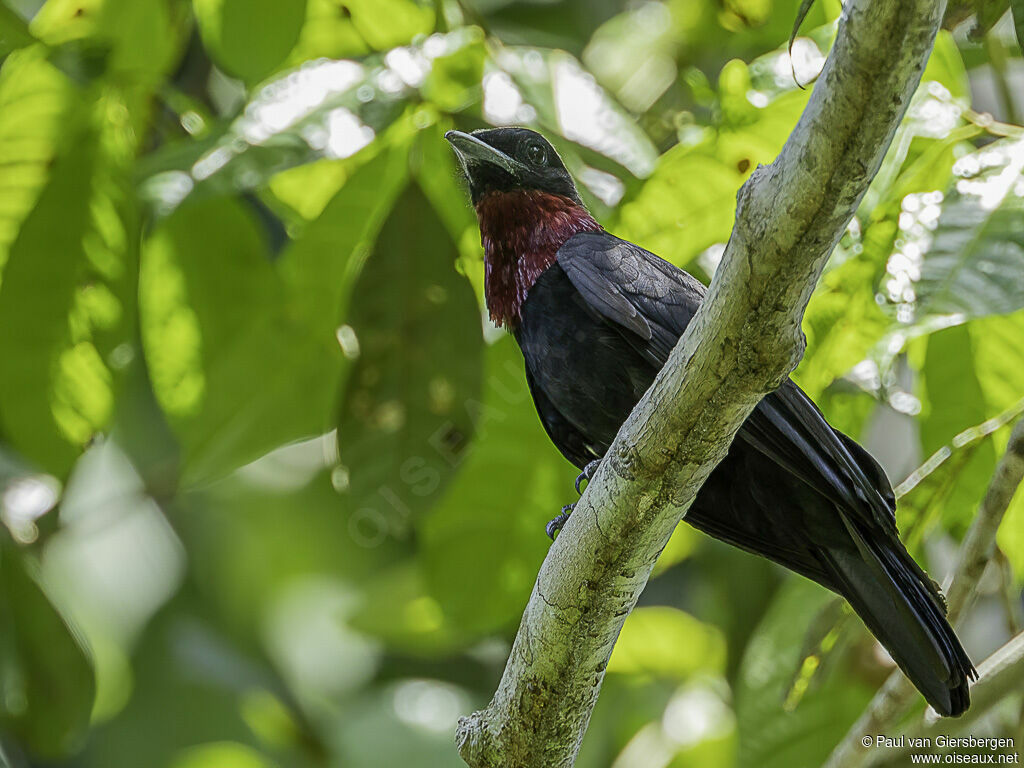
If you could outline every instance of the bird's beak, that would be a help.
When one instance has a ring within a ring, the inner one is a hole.
[[[524,166],[516,160],[470,134],[454,130],[450,130],[444,135],[454,149],[464,168],[468,171],[470,166],[484,163],[494,165],[514,176],[520,174]]]

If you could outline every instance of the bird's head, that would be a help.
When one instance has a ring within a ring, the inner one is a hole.
[[[562,197],[582,205],[580,198],[573,180],[555,149],[540,133],[521,127],[503,127],[466,133],[454,130],[446,132],[445,137],[453,146],[468,181],[472,200],[475,205],[488,193],[495,192],[533,191]]]
[[[511,127],[470,132],[448,131],[445,136],[455,150],[469,184],[471,198],[479,220],[485,259],[485,294],[491,317],[499,326],[514,327],[520,320],[522,306],[530,289],[542,273],[556,261],[558,249],[573,235],[585,231],[597,231],[601,228],[584,206],[572,178],[555,150],[543,136],[530,129]]]

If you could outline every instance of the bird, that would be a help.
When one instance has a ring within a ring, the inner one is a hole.
[[[562,455],[582,471],[575,486],[591,479],[624,421],[651,384],[701,304],[706,288],[696,278],[643,248],[606,231],[589,212],[556,149],[538,131],[512,126],[444,134],[456,154],[478,220],[484,254],[484,294],[490,320],[513,335],[522,353],[527,384],[544,429]],[[814,402],[790,378],[761,400],[739,430],[726,455],[704,483],[683,520],[708,535],[779,564],[842,596],[938,714],[958,717],[970,706],[969,685],[978,675],[947,619],[943,594],[900,542],[895,519],[896,498],[884,471],[864,447],[830,425]],[[573,510],[569,504],[547,527],[552,538]]]

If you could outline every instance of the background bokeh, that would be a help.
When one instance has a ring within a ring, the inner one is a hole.
[[[480,237],[443,132],[518,122],[540,128],[558,147],[596,216],[609,228],[709,280],[730,232],[737,189],[758,164],[772,161],[798,117],[834,36],[837,0],[815,2],[787,54],[798,0],[28,0],[2,0],[0,13],[0,765],[98,768],[459,767],[452,739],[457,717],[488,702],[548,543],[542,527],[573,496],[574,469],[552,449],[532,409],[515,343],[484,321]],[[829,264],[804,321],[809,350],[795,377],[839,428],[864,441],[900,486],[899,524],[912,551],[940,580],[948,571],[1024,400],[1024,69],[1005,2],[955,8],[885,162]],[[858,620],[821,588],[682,525],[621,636],[578,763],[581,768],[808,767],[820,764],[893,667]],[[1020,631],[1024,567],[1024,493],[1017,494],[962,638],[977,661]],[[1012,695],[972,726],[972,733],[1024,736],[1021,695]]]

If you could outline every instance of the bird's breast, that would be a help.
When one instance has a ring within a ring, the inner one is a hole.
[[[541,274],[527,294],[515,334],[523,354],[526,367],[534,383],[564,419],[571,423],[601,455],[607,449],[619,428],[653,380],[657,370],[637,352],[620,333],[590,309],[557,262]]]

